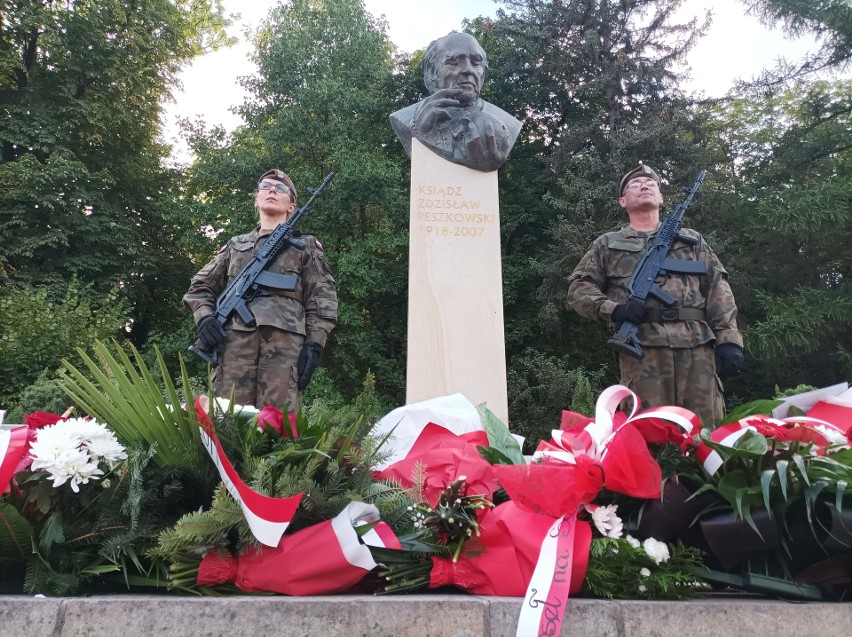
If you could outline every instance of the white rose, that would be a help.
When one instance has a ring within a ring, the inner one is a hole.
[[[653,559],[658,564],[665,562],[669,559],[670,555],[668,547],[664,542],[657,541],[653,538],[649,538],[644,541],[642,545],[647,555]]]

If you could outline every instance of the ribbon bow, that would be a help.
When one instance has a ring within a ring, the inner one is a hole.
[[[654,408],[637,413],[640,402],[635,393],[625,386],[615,385],[603,391],[597,401],[594,420],[571,412],[564,412],[562,429],[552,431],[552,441],[541,443],[532,459],[545,464],[563,463],[576,465],[579,458],[599,464],[604,470],[607,488],[636,497],[649,498],[658,497],[662,477],[659,467],[647,448],[647,443],[659,443],[672,442],[684,448],[692,441],[692,435],[700,429],[700,418],[690,411],[679,407],[667,406]],[[632,402],[629,415],[617,409],[627,398]]]
[[[505,490],[519,506],[557,517],[541,546],[537,562],[524,599],[517,629],[517,636],[533,634],[559,634],[571,579],[583,579],[579,569],[585,570],[592,535],[588,524],[577,519],[578,506],[592,502],[602,487],[637,497],[659,498],[662,479],[660,467],[647,449],[647,442],[675,442],[684,446],[701,423],[693,412],[675,407],[661,407],[637,414],[640,399],[628,388],[617,384],[605,390],[597,400],[594,419],[564,411],[562,429],[552,431],[552,441],[541,443],[533,458],[541,463],[527,467],[495,467],[495,471]],[[619,405],[627,398],[633,400],[630,415],[618,411]]]
[[[797,441],[814,444],[811,453],[820,454],[824,453],[824,449],[832,443],[832,438],[845,439],[845,432],[843,428],[825,420],[807,416],[793,417],[778,419],[766,416],[749,416],[732,423],[726,424],[712,431],[709,438],[712,442],[722,446],[734,448],[737,442],[750,431],[784,442]],[[706,474],[711,477],[720,469],[724,461],[721,455],[703,441],[697,448],[696,455]]]

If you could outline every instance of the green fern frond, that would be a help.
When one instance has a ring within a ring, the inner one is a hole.
[[[17,509],[8,502],[0,501],[0,564],[26,562],[32,554],[31,548],[34,535],[33,529],[29,522],[21,515]]]

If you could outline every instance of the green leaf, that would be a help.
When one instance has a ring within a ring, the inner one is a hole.
[[[29,521],[21,515],[17,509],[8,502],[0,501],[0,563],[7,562],[24,562],[31,553],[31,544],[34,531]]]
[[[769,449],[768,443],[765,437],[753,430],[748,430],[738,439],[731,445],[723,445],[716,442],[711,439],[711,430],[703,428],[700,434],[702,442],[712,449],[718,452],[725,464],[731,459],[763,457]]]
[[[44,555],[48,555],[54,543],[63,543],[65,539],[64,531],[61,514],[57,513],[53,513],[47,517],[41,530],[38,542],[41,550]]]
[[[760,504],[762,500],[762,492],[760,484],[749,474],[742,470],[735,470],[726,474],[719,480],[718,487],[719,494],[730,503],[740,517],[746,517],[744,513],[752,506]]]
[[[776,461],[776,468],[779,479],[780,488],[785,501],[788,499],[788,461],[786,460],[780,459]]]
[[[806,467],[803,458],[800,454],[793,454],[792,458],[795,465],[798,469],[803,481],[810,486],[810,481]]]
[[[769,400],[763,399],[753,401],[739,406],[724,416],[720,422],[720,426],[729,423],[735,422],[749,416],[760,415],[770,415],[774,409],[782,404],[784,400]]]
[[[772,482],[777,473],[775,469],[768,469],[762,472],[760,477],[764,506],[768,511],[771,507],[770,490]]]
[[[497,450],[510,461],[510,464],[525,464],[526,461],[520,447],[515,439],[511,434],[507,426],[482,403],[477,408],[482,418],[483,425],[487,435],[490,447]]]
[[[508,465],[515,464],[512,460],[499,450],[493,447],[477,446],[477,450],[482,457],[491,464],[504,464]]]

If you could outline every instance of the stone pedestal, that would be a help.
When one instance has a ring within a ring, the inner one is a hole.
[[[504,422],[508,424],[508,409],[503,314],[499,208],[497,172],[482,172],[446,161],[414,139],[412,143],[410,222],[407,387],[406,403],[411,403],[459,392],[475,404],[483,403]]]

